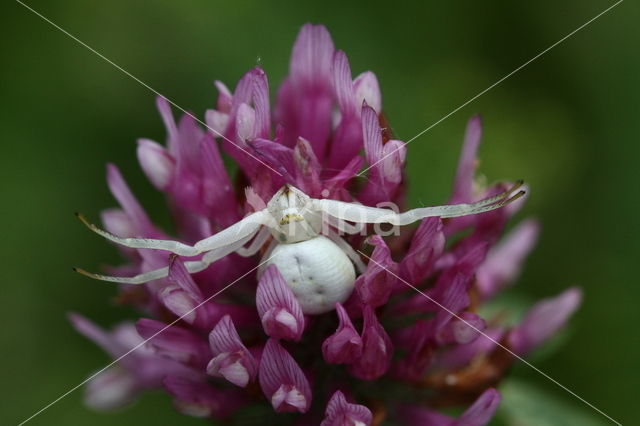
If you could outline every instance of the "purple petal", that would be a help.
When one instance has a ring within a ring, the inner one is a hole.
[[[296,178],[297,186],[312,198],[317,198],[321,196],[322,184],[320,178],[321,166],[309,142],[303,138],[299,138],[294,149],[294,164],[296,172]]]
[[[356,105],[362,105],[364,102],[371,107],[378,113],[382,112],[382,97],[377,78],[373,72],[367,71],[357,76],[353,83],[355,91]]]
[[[135,237],[138,233],[138,232],[130,217],[122,209],[116,208],[111,208],[101,212],[101,220],[105,229],[113,234],[123,237]]]
[[[245,387],[249,381],[253,381],[257,374],[258,363],[248,350],[242,343],[230,317],[227,315],[220,320],[209,336],[209,340],[213,356],[207,367],[208,374],[223,377],[238,386]]]
[[[175,159],[169,154],[165,148],[153,141],[146,139],[139,139],[138,142],[137,154],[138,160],[146,176],[155,187],[160,190],[165,190],[169,185],[173,176],[175,165]]]
[[[229,114],[221,112],[220,111],[211,109],[205,112],[205,122],[209,128],[213,129],[213,136],[217,137],[226,133],[227,133],[227,128],[229,124]]]
[[[294,45],[290,63],[290,74],[293,84],[307,88],[312,87],[330,87],[331,83],[331,71],[334,48],[333,42],[329,33],[325,27],[320,25],[315,26],[311,24],[306,24],[302,28],[296,40]]]
[[[426,407],[414,405],[412,406],[402,406],[399,411],[402,424],[409,425],[448,426],[484,426],[491,420],[501,400],[500,394],[494,389],[490,388],[485,391],[461,416],[456,419],[442,414]]]
[[[271,167],[289,179],[289,180],[293,180],[294,168],[294,151],[290,148],[278,143],[264,139],[258,139],[250,143],[250,145],[257,157],[266,162]]]
[[[486,327],[486,323],[481,317],[476,314],[468,312],[463,312],[453,319],[441,329],[437,336],[438,342],[443,345],[452,343],[461,344],[467,344],[475,340]]]
[[[329,363],[351,363],[360,357],[362,353],[362,340],[352,323],[345,309],[340,303],[336,303],[336,310],[339,320],[339,325],[335,333],[326,339],[322,345],[322,350],[325,361]]]
[[[332,396],[325,410],[325,417],[320,426],[345,426],[350,425],[367,426],[371,425],[373,417],[371,412],[366,406],[348,403],[343,393],[337,390]]]
[[[136,322],[136,329],[142,338],[146,339],[148,344],[154,347],[159,354],[196,367],[202,368],[208,360],[210,352],[207,344],[201,337],[189,330],[175,325],[168,327],[165,323],[154,320],[142,318]]]
[[[404,166],[406,155],[406,145],[404,142],[397,140],[390,140],[383,146],[382,159],[380,165],[382,177],[385,183],[385,187],[387,193],[391,193],[394,187],[402,181]]]
[[[334,50],[333,43],[326,27],[307,24],[301,30],[294,45],[290,63],[290,75],[286,82],[282,85],[278,95],[278,120],[285,125],[285,145],[293,146],[298,137],[303,137],[311,143],[318,158],[323,159],[331,128],[331,112],[333,97],[331,72]]]
[[[373,380],[378,378],[384,374],[389,368],[393,352],[393,347],[390,338],[378,320],[374,311],[370,306],[364,306],[364,321],[362,339],[363,345],[362,356],[351,365],[351,373],[356,377],[365,380]]]
[[[168,136],[168,144],[169,150],[174,156],[177,152],[177,148],[176,145],[178,137],[178,129],[175,120],[171,111],[171,107],[167,99],[159,95],[156,99],[156,104],[166,128]]]
[[[74,328],[80,333],[95,343],[114,358],[117,358],[125,353],[128,348],[121,342],[114,338],[113,334],[105,331],[83,316],[75,313],[69,313],[68,317]],[[133,324],[127,324],[126,326],[133,327]],[[139,342],[143,341],[140,337]]]
[[[519,326],[514,329],[509,336],[509,341],[514,352],[520,355],[526,354],[549,338],[561,328],[562,328],[568,319],[581,303],[582,293],[579,288],[574,287],[565,291],[556,297],[543,300],[537,303],[526,315]]]
[[[539,226],[537,222],[533,220],[528,220],[521,223],[518,227],[514,229],[497,245],[490,250],[484,263],[478,268],[477,275],[477,285],[484,299],[489,298],[502,289],[503,287],[516,279],[524,260],[534,246],[536,242],[539,231]]]
[[[116,365],[103,371],[91,379],[87,384],[85,389],[84,400],[85,404],[92,409],[99,411],[109,411],[117,409],[127,405],[133,401],[140,390],[137,382],[131,374],[120,366]]]
[[[217,89],[219,94],[216,106],[218,110],[222,112],[227,113],[231,110],[232,103],[233,101],[233,97],[230,91],[224,83],[220,81],[216,80],[214,84]]]
[[[223,418],[241,408],[245,403],[243,396],[228,389],[220,390],[205,382],[188,379],[176,376],[167,376],[164,381],[164,386],[168,393],[174,396],[174,404],[179,411],[184,414],[196,417],[208,417]]]
[[[257,67],[253,69],[253,98],[255,110],[255,133],[257,137],[264,138],[269,138],[270,135],[271,123],[269,97],[269,90],[267,77],[264,71],[261,68]]]
[[[158,234],[144,210],[132,193],[123,178],[117,167],[112,164],[107,164],[107,181],[110,191],[130,218],[140,234],[147,236],[153,236]]]
[[[444,249],[445,241],[442,222],[439,218],[428,218],[423,220],[413,236],[410,248],[400,264],[400,273],[403,278],[414,284],[418,284],[422,281],[430,274],[435,262],[441,255]]]
[[[392,291],[398,280],[393,272],[397,269],[396,265],[391,258],[390,251],[383,238],[377,235],[373,235],[368,240],[369,243],[375,246],[366,270],[356,281],[355,286],[359,296],[363,303],[368,304],[375,308],[381,306],[387,302]]]
[[[497,342],[500,342],[504,334],[503,328],[493,328],[485,331],[470,343],[455,346],[438,354],[438,356],[434,362],[434,368],[451,369],[460,368],[470,363],[474,359],[478,357],[489,353],[497,347]]]
[[[270,265],[264,272],[259,282],[256,294],[256,305],[265,333],[272,337],[298,341],[301,337],[304,330],[305,321],[301,308],[293,293],[287,284],[284,278],[275,265]]]
[[[501,396],[498,391],[492,388],[489,388],[458,418],[454,424],[456,426],[484,426],[491,420],[501,400]]]
[[[358,104],[355,103],[355,96],[353,88],[353,84],[351,78],[351,72],[348,60],[346,54],[342,51],[336,51],[333,58],[333,84],[339,107],[343,117],[346,116],[355,115],[357,111],[356,106],[362,105],[362,103]]]
[[[168,280],[173,283],[177,284],[181,288],[187,292],[194,300],[200,302],[204,300],[204,298],[201,291],[186,268],[183,262],[180,258],[174,257],[171,262],[170,261]]]
[[[265,346],[259,365],[259,381],[264,394],[270,401],[276,412],[293,412],[297,411],[303,413],[308,410],[311,400],[311,390],[307,379],[301,369],[287,351],[281,347],[277,340],[270,338]]]
[[[468,122],[464,140],[462,152],[460,157],[456,174],[453,193],[451,200],[452,203],[460,203],[472,201],[474,197],[473,190],[473,184],[477,163],[476,157],[482,134],[482,123],[480,115],[475,115]]]
[[[236,117],[236,126],[237,136],[241,141],[245,141],[252,140],[256,137],[256,115],[255,110],[248,105],[244,103],[239,106]]]
[[[213,136],[208,132],[201,142],[202,166],[203,171],[202,176],[203,194],[204,196],[202,201],[210,213],[208,216],[212,217],[215,224],[223,228],[232,225],[240,219],[238,211],[234,208],[235,200],[235,196],[234,189],[223,163],[218,147]]]
[[[377,112],[372,108],[366,105],[362,106],[362,126],[365,154],[365,156],[370,166],[378,162],[384,156],[383,149],[382,135]],[[372,170],[377,169],[377,166],[373,166]]]

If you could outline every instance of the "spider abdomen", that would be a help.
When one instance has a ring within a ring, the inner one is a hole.
[[[276,265],[294,294],[305,314],[319,314],[333,310],[336,302],[342,303],[349,297],[353,290],[355,279],[355,268],[347,256],[337,245],[327,238],[321,235],[305,241],[289,244],[278,244],[270,254],[271,258],[264,266],[272,264]]]

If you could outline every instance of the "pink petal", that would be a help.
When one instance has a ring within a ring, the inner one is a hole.
[[[484,263],[478,268],[477,277],[477,283],[482,295],[485,299],[490,297],[500,290],[506,285],[515,280],[521,268],[523,261],[532,249],[536,242],[539,231],[539,226],[537,222],[533,220],[528,220],[521,223],[514,229],[497,245],[490,250]]]
[[[207,372],[212,375],[222,376],[231,382],[239,386],[244,387],[257,376],[257,362],[248,350],[242,343],[238,334],[229,315],[222,318],[211,332],[209,336],[209,340],[214,358],[210,362],[207,368]]]
[[[256,294],[256,306],[265,332],[272,337],[298,341],[301,337],[304,330],[305,321],[303,313],[297,300],[280,272],[275,265],[270,265],[264,272],[259,282]]]
[[[382,376],[389,368],[393,352],[393,347],[390,338],[378,320],[374,311],[370,306],[364,306],[364,321],[362,339],[363,345],[362,356],[351,365],[350,371],[357,378],[365,380],[373,380]]]
[[[452,203],[459,203],[472,201],[474,197],[473,190],[473,182],[477,164],[476,157],[482,134],[482,123],[480,115],[475,115],[468,122],[463,145],[462,153],[460,157],[456,174],[453,193],[451,200]]]
[[[344,307],[340,303],[336,303],[336,310],[339,320],[339,326],[335,332],[322,343],[322,350],[325,361],[329,363],[351,363],[360,357],[362,353],[362,339],[356,330]]]
[[[140,234],[146,236],[153,236],[158,234],[155,229],[146,213],[128,187],[117,167],[112,164],[107,164],[107,183],[113,195],[130,218]]]
[[[356,105],[360,106],[365,102],[379,114],[382,110],[382,97],[377,78],[374,73],[370,71],[367,71],[357,76],[353,83],[355,91]]]
[[[357,426],[367,426],[371,425],[373,418],[371,411],[364,405],[352,404],[348,403],[343,393],[337,390],[332,396],[325,410],[325,417],[320,426],[346,426],[350,425]]]
[[[271,402],[275,410],[279,412],[297,411],[303,413],[308,410],[311,400],[311,390],[307,379],[300,368],[286,350],[281,347],[277,340],[270,338],[265,346],[259,365],[259,381],[264,394]]]
[[[175,165],[175,161],[165,148],[153,141],[146,139],[139,139],[138,142],[137,154],[138,160],[145,174],[150,181],[157,189],[162,190],[166,189],[169,185],[173,176]]]
[[[519,326],[514,329],[509,336],[509,340],[514,352],[521,355],[529,352],[542,343],[563,327],[573,312],[577,309],[581,302],[582,297],[582,293],[579,288],[573,287],[565,291],[556,297],[543,300],[537,303],[527,314]]]

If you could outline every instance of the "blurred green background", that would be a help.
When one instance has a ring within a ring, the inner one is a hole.
[[[638,324],[640,230],[638,218],[640,108],[640,6],[628,0],[410,144],[409,151],[410,205],[439,203],[447,199],[467,118],[475,112],[483,113],[485,128],[481,170],[491,180],[523,177],[531,186],[531,197],[523,215],[537,216],[543,224],[541,240],[509,298],[516,305],[556,294],[572,284],[584,288],[585,300],[555,352],[531,358],[535,365],[625,425],[637,420],[640,347]],[[104,182],[104,162],[116,162],[154,219],[166,220],[162,199],[145,180],[135,159],[135,138],[144,137],[164,141],[164,130],[154,105],[154,95],[14,1],[2,2],[0,37],[2,64],[0,71],[2,266],[0,270],[2,297],[0,341],[2,345],[0,423],[16,425],[108,362],[107,356],[71,329],[64,314],[70,310],[86,314],[104,326],[135,315],[111,303],[116,288],[72,274],[70,267],[78,264],[95,270],[99,264],[119,261],[114,249],[78,224],[72,213],[80,209],[96,219],[99,210],[114,205]],[[270,76],[272,96],[286,72],[291,46],[300,26],[307,21],[328,25],[337,47],[348,53],[354,75],[369,69],[376,73],[382,86],[384,109],[398,138],[407,140],[612,4],[608,1],[556,2],[455,1],[451,2],[325,1],[312,4],[253,1],[169,1],[51,2],[31,0],[28,4],[185,108],[200,115],[215,102],[214,78],[234,87],[241,74],[259,62]],[[604,418],[526,366],[518,364],[505,388],[507,399],[501,418],[521,414],[519,425],[554,424],[608,424]],[[149,393],[130,409],[108,415],[87,411],[77,390],[32,420],[30,424],[98,425],[117,424],[204,424],[174,413],[167,396]]]

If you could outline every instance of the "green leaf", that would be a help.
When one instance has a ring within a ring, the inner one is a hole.
[[[497,414],[495,424],[511,426],[572,426],[576,425],[587,426],[604,426],[609,424],[597,413],[580,406],[581,402],[563,397],[558,397],[553,393],[549,393],[533,385],[514,379],[508,379],[500,387],[503,398]]]

